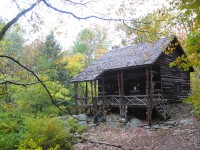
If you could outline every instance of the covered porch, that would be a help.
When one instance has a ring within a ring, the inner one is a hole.
[[[144,67],[126,68],[118,70],[109,70],[101,74],[94,79],[89,81],[81,82],[74,82],[75,95],[75,99],[77,107],[86,108],[92,109],[94,115],[100,113],[106,114],[106,110],[113,107],[118,107],[120,110],[120,116],[122,120],[127,121],[127,115],[128,107],[147,107],[147,116],[148,124],[151,124],[152,109],[157,108],[164,105],[166,102],[160,93],[162,92],[160,74],[160,70],[159,66],[142,66]],[[163,116],[165,109],[161,107]],[[163,119],[166,119],[166,115],[164,115]]]

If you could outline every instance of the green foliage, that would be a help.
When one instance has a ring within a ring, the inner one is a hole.
[[[66,69],[68,70],[70,78],[71,78],[79,73],[85,68],[85,63],[84,65],[85,58],[83,54],[79,53],[76,54],[68,58],[68,64],[66,65]]]
[[[47,92],[44,88],[31,73],[28,72],[17,64],[7,59],[1,58],[0,65],[1,65],[0,82],[0,146],[0,150],[18,149],[49,149],[53,150],[60,149],[72,149],[72,144],[75,140],[72,132],[78,132],[82,130],[77,124],[78,123],[67,125],[64,121],[64,123],[58,119],[51,119],[46,117],[56,117],[62,112],[53,105]],[[43,82],[51,93],[55,103],[65,110],[66,105],[70,104],[70,94],[66,84],[61,84],[67,81],[67,75],[65,67],[67,63],[62,54],[61,49],[54,37],[52,32],[46,39],[45,42],[40,41],[36,41],[25,47],[23,47],[23,38],[20,39],[21,33],[20,29],[17,28],[10,31],[9,35],[5,38],[3,42],[1,40],[0,46],[1,54],[3,54],[11,56],[18,60],[22,64],[34,72]],[[15,84],[5,83],[7,81]],[[16,84],[24,84],[23,86]],[[72,127],[72,131],[70,126]]]
[[[184,100],[185,102],[193,105],[194,107],[194,113],[198,115],[200,115],[200,79],[198,74],[196,73],[198,72],[195,72],[191,74],[191,82],[192,92],[190,96],[186,99]]]
[[[62,121],[57,118],[45,118],[41,119],[27,119],[25,122],[25,132],[22,137],[22,139],[20,142],[19,150],[26,149],[32,149],[37,148],[44,149],[48,149],[57,147],[59,145],[61,150],[62,148],[63,150],[68,149],[72,149],[71,140],[73,138],[69,133],[65,131],[65,127]]]
[[[163,7],[154,12],[150,13],[143,17],[139,18],[137,19],[139,20],[126,24],[127,23],[122,24],[118,24],[118,29],[120,29],[125,32],[126,36],[126,39],[121,41],[123,45],[131,44],[135,44],[145,42],[152,42],[157,40],[163,37],[173,34],[173,31],[171,26],[173,15],[169,13],[168,9]]]
[[[21,141],[20,142],[19,150],[28,149],[33,149],[37,148],[42,150],[43,149],[61,149],[65,150],[68,149],[72,149],[72,142],[76,140],[75,139],[72,134],[76,132],[80,132],[84,130],[84,128],[79,125],[78,124],[76,120],[69,118],[66,122],[61,120],[57,118],[44,118],[42,119],[27,119],[25,122],[25,129],[26,129],[23,135],[21,136],[23,137]]]
[[[187,66],[191,66],[194,68],[196,76],[194,81],[192,76],[192,91],[191,96],[187,97],[189,98],[184,101],[191,104],[193,104],[195,113],[200,114],[200,89],[199,85],[200,77],[200,32],[199,28],[200,24],[200,11],[199,7],[200,5],[200,1],[198,0],[191,0],[193,1],[187,0],[174,0],[170,3],[171,5],[171,10],[174,12],[179,14],[178,18],[177,16],[177,21],[179,21],[181,28],[182,26],[182,31],[186,31],[184,33],[185,38],[182,42],[183,47],[186,51],[187,55],[187,59],[186,57],[180,57],[171,65],[175,65],[180,67],[184,69],[188,69],[189,67]],[[185,64],[187,63],[188,65]]]
[[[67,132],[74,133],[79,133],[83,132],[86,128],[83,126],[79,125],[77,120],[76,119],[71,117],[72,118],[69,118],[66,122],[67,127],[68,125],[68,129],[69,131]]]
[[[21,110],[21,111],[26,112],[32,114],[36,115],[34,116],[41,115],[45,115],[56,116],[59,114],[59,110],[51,103],[50,98],[47,92],[43,87],[40,83],[33,85],[29,86],[26,88],[18,88],[17,92],[14,96],[14,98],[16,102],[19,106]],[[46,85],[50,92],[51,92],[54,99],[58,104],[61,101],[69,101],[70,99],[68,96],[68,91],[67,89],[63,87],[64,86],[58,83],[60,82],[50,81],[44,83],[46,84]]]
[[[85,57],[85,64],[83,65],[88,66],[95,59],[95,55],[97,54],[99,49],[106,49],[108,44],[107,43],[106,39],[107,37],[107,29],[103,28],[100,28],[100,27],[96,25],[94,28],[95,29],[87,29],[89,28],[84,29],[78,34],[73,46],[72,49],[73,50],[72,53],[74,55],[78,53],[83,54]]]
[[[19,133],[20,130],[23,130],[23,125],[22,118],[18,112],[18,108],[14,104],[10,103],[8,104],[4,103],[0,103],[0,150],[5,150],[16,149],[18,144],[19,144],[20,139],[21,135]]]

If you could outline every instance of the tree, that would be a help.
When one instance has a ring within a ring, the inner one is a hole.
[[[40,55],[38,64],[39,70],[43,68],[46,68],[46,73],[51,79],[56,80],[59,78],[58,66],[61,65],[58,63],[62,56],[61,47],[56,40],[54,36],[54,33],[51,31],[47,36],[44,42],[39,49],[39,53]]]
[[[85,55],[85,58],[86,62],[85,66],[88,66],[95,58],[95,54],[96,56],[99,52],[98,50],[102,49],[106,50],[108,45],[106,39],[107,41],[107,33],[105,28],[101,28],[97,26],[96,25],[94,29],[84,29],[78,34],[76,39],[72,48],[72,52],[73,54],[80,53]]]
[[[120,24],[117,25],[117,28],[120,29],[125,32],[126,36],[126,40],[123,40],[122,38],[122,43],[123,45],[134,44],[145,42],[152,42],[157,40],[161,38],[162,37],[168,36],[174,34],[173,27],[170,25],[175,21],[173,20],[174,16],[170,14],[168,9],[166,8],[161,8],[156,11],[152,13],[150,13],[145,16],[138,19],[140,21],[138,22],[130,22],[128,23],[124,22]],[[143,22],[148,23],[150,24],[143,24]]]
[[[194,71],[195,76],[192,75],[192,81],[196,83],[192,83],[192,88],[193,90],[191,96],[190,95],[188,99],[184,100],[189,103],[193,104],[195,112],[200,115],[200,88],[199,84],[200,80],[200,41],[200,28],[199,30],[200,22],[200,11],[199,7],[200,3],[198,0],[188,1],[190,0],[174,0],[176,1],[171,1],[172,10],[172,12],[174,8],[178,13],[177,19],[181,20],[180,21],[180,24],[183,29],[185,37],[182,42],[184,44],[182,44],[187,53],[188,57],[181,57],[171,64],[173,66],[178,66],[184,69],[190,69],[190,65],[194,68],[195,72]]]
[[[82,71],[85,67],[84,63],[85,61],[85,56],[83,54],[79,53],[78,53],[74,55],[69,57],[68,60],[68,64],[66,65],[66,69],[69,73],[69,77],[70,76],[69,78],[72,78],[73,77]]]

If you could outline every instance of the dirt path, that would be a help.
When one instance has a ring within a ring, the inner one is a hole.
[[[90,127],[82,136],[86,139],[97,142],[104,143],[112,144],[117,146],[121,146],[121,148],[110,146],[103,144],[93,143],[86,141],[79,143],[74,145],[74,149],[79,150],[118,150],[122,149],[127,150],[196,150],[200,149],[200,121],[195,117],[191,116],[187,116],[183,113],[178,115],[180,117],[174,116],[173,122],[174,120],[176,123],[172,125],[162,125],[156,124],[155,128],[137,127],[127,128],[113,127],[103,124],[96,127]]]

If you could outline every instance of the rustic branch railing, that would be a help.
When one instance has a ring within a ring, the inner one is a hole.
[[[127,106],[132,105],[147,105],[147,96],[145,95],[136,95],[132,96],[124,96],[125,100],[126,103],[125,103]]]
[[[121,101],[121,97],[118,95],[106,95],[105,97],[104,95],[104,100],[107,105],[120,105]]]
[[[77,105],[79,106],[83,106],[92,105],[92,97],[78,97],[77,100]]]
[[[103,97],[93,97],[93,99],[96,99],[97,101],[97,105],[102,105],[104,100],[106,106],[107,105],[116,105],[120,106],[121,104],[121,99],[124,98],[126,107],[127,106],[146,106],[147,104],[147,96],[145,95],[134,95],[128,96],[110,95],[106,95]],[[92,100],[92,97],[79,97],[78,99],[77,97],[77,102],[78,106],[83,106],[85,107],[93,104]],[[157,105],[159,104],[164,105],[166,101],[162,96],[161,94],[154,94],[153,97],[153,105]]]

